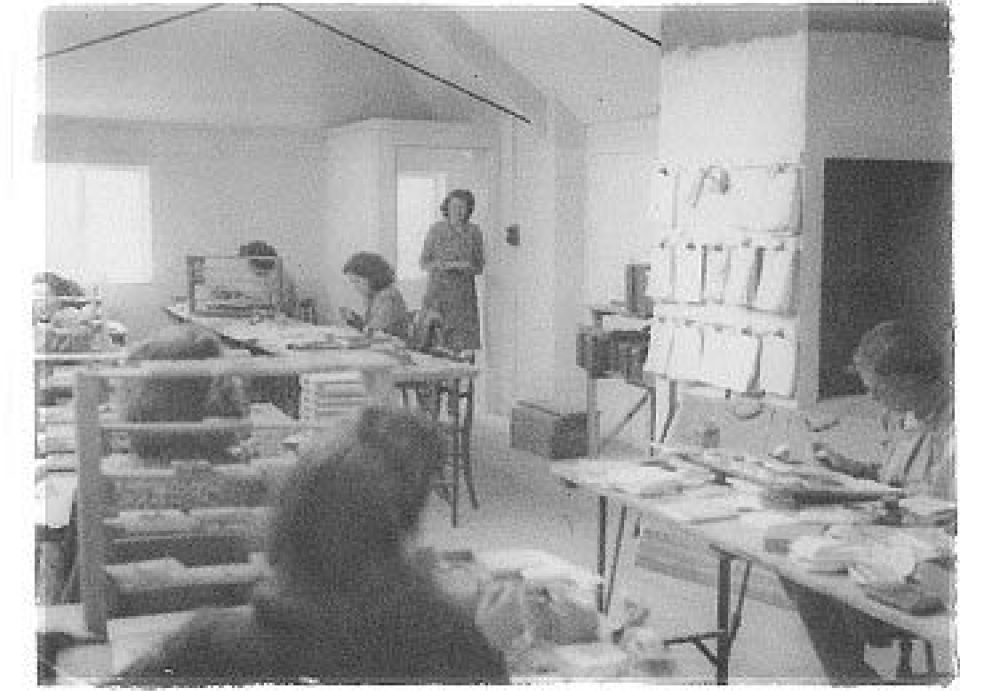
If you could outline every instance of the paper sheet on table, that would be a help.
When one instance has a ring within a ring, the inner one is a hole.
[[[779,511],[762,509],[757,511],[744,513],[740,517],[740,522],[749,528],[763,532],[767,531],[771,527],[777,525],[785,525],[798,522],[797,518],[793,514]]]
[[[668,243],[661,246],[655,246],[650,253],[650,270],[647,283],[646,295],[655,300],[672,300],[674,295],[674,268],[675,264],[674,255],[675,247]]]
[[[749,306],[753,298],[759,271],[759,263],[758,248],[750,245],[742,245],[733,248],[730,252],[728,273],[724,293],[724,303],[733,306]]]
[[[666,375],[669,370],[669,361],[672,347],[674,326],[672,323],[661,320],[655,320],[650,326],[650,342],[644,367],[645,372],[658,375]]]
[[[852,562],[865,559],[870,548],[865,545],[844,543],[826,536],[803,536],[793,541],[789,548],[789,558],[811,571],[833,573],[846,571]]]
[[[708,247],[706,251],[704,292],[705,301],[716,303],[723,303],[725,295],[725,286],[728,273],[730,248],[725,246],[717,245]]]
[[[737,503],[721,498],[693,499],[686,498],[678,500],[651,505],[651,509],[672,520],[690,523],[702,523],[736,518],[740,515],[741,511]]]
[[[704,257],[705,247],[694,243],[687,243],[675,247],[674,252],[675,271],[674,284],[674,299],[679,302],[690,303],[701,303],[703,299]]]
[[[583,567],[544,551],[533,549],[502,549],[504,550],[479,551],[475,552],[475,559],[493,573],[516,571],[528,581],[548,581],[562,579],[570,581],[583,588],[594,586],[599,582],[600,578]]]
[[[768,334],[761,340],[760,366],[758,384],[759,388],[767,393],[790,397],[794,395],[797,370],[797,343],[795,338],[772,334]]]
[[[765,311],[780,313],[791,311],[794,306],[797,276],[798,251],[788,248],[781,249],[768,249],[764,251],[759,282],[753,304],[754,308]]]
[[[668,472],[655,467],[639,467],[626,474],[619,474],[607,484],[608,487],[633,496],[650,497],[662,496],[679,493],[683,486],[681,482]]]
[[[699,325],[677,325],[673,331],[673,341],[669,364],[669,375],[675,379],[685,381],[699,381],[701,373],[702,335],[702,330]]]

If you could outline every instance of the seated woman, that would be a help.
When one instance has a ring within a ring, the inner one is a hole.
[[[241,381],[236,377],[182,377],[166,379],[140,379],[121,382],[119,399],[123,419],[134,422],[196,422],[208,417],[244,418],[249,412],[249,404],[244,395]],[[160,434],[132,434],[130,440],[132,450],[143,457],[164,459],[218,459],[226,457],[228,449],[239,443],[240,435],[231,431]],[[216,336],[194,326],[177,324],[166,327],[132,349],[128,355],[128,361],[161,360],[203,360],[222,357],[222,345]]]
[[[308,448],[284,483],[271,522],[269,553],[274,579],[257,593],[249,609],[205,610],[161,644],[156,651],[132,664],[117,677],[116,683],[152,685],[290,683],[325,683],[506,682],[507,676],[503,656],[491,647],[469,618],[447,601],[415,564],[411,542],[443,459],[443,447],[434,425],[414,415],[381,407],[369,407],[329,440]]]
[[[361,252],[351,256],[342,269],[350,283],[362,298],[365,310],[359,315],[342,306],[340,310],[343,321],[352,327],[369,333],[380,332],[406,339],[409,333],[410,320],[405,301],[395,284],[395,272],[386,260],[379,255],[367,252]]]
[[[882,464],[869,464],[851,460],[819,442],[813,448],[817,461],[837,471],[902,487],[909,494],[920,494],[951,501],[955,499],[955,452],[952,389],[944,373],[943,361],[928,339],[911,325],[898,321],[883,322],[864,334],[855,352],[853,365],[871,397],[890,413],[903,416],[902,421],[886,421],[890,431],[885,459]],[[834,684],[878,683],[882,679],[864,660],[865,644],[881,645],[906,635],[890,626],[831,598],[783,579],[782,583],[795,603],[826,674]]]
[[[298,312],[298,301],[294,282],[286,266],[282,266],[280,276],[276,273],[278,253],[276,249],[270,244],[262,240],[255,240],[241,245],[238,251],[240,257],[249,258],[248,263],[253,274],[260,279],[274,299],[278,310],[285,315],[294,317]]]

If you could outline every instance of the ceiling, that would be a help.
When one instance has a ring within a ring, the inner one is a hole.
[[[253,126],[328,127],[368,118],[421,119],[471,119],[501,111],[399,62],[409,63],[532,122],[544,122],[549,100],[554,96],[584,125],[656,114],[659,96],[660,47],[637,33],[660,40],[662,22],[676,10],[649,6],[600,10],[629,27],[623,27],[580,5],[551,8],[337,5],[290,5],[309,17],[300,16],[278,6],[226,5],[176,18],[206,6],[184,5],[61,6],[48,9],[39,18],[39,54],[51,53],[145,25],[162,24],[38,61],[40,112],[53,115]],[[841,6],[809,15],[811,28],[886,31],[915,35],[941,31],[940,13],[860,12]]]
[[[48,114],[195,123],[326,127],[366,118],[469,118],[495,110],[476,100],[282,8],[227,5],[39,61],[41,111]],[[658,95],[659,47],[582,8],[535,9],[469,8],[450,10],[412,6],[377,7],[293,5],[317,20],[535,121],[541,118],[547,95],[555,95],[584,123],[622,119],[655,112]],[[51,8],[40,17],[40,54],[54,52],[118,32],[168,19],[198,6],[185,5]],[[658,37],[659,11],[653,8],[614,12],[617,17]]]

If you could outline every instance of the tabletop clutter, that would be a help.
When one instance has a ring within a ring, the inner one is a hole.
[[[850,577],[870,598],[913,614],[930,614],[949,608],[953,597],[955,504],[923,496],[909,496],[901,490],[805,464],[749,456],[732,450],[661,446],[658,456],[638,461],[583,461],[558,468],[569,481],[643,500],[643,509],[695,527],[735,519],[757,538],[765,553],[784,557],[811,574]]]
[[[629,602],[616,620],[600,615],[595,604],[598,576],[541,550],[512,549],[487,552],[423,550],[419,555],[441,589],[461,608],[474,617],[477,625],[493,645],[505,653],[511,674],[516,679],[600,678],[669,676],[673,668],[669,654],[662,641],[667,636],[648,624],[649,611]]]

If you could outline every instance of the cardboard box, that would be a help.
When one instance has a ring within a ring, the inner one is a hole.
[[[516,449],[522,449],[552,459],[582,457],[587,455],[587,416],[586,411],[560,406],[552,402],[537,400],[523,400],[517,402],[512,410],[511,425],[511,446]]]

